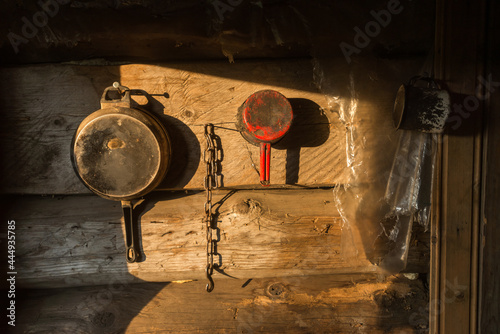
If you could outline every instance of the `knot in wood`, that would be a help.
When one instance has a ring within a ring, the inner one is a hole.
[[[274,283],[270,285],[267,288],[266,292],[268,296],[274,299],[284,299],[286,296],[286,287],[281,283]]]
[[[235,213],[249,215],[261,215],[263,211],[261,203],[253,199],[247,199],[243,201],[242,201],[235,205],[233,209]]]

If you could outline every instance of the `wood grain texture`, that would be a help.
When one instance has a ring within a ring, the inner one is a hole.
[[[485,137],[483,168],[483,192],[481,224],[481,248],[480,287],[480,297],[479,325],[480,333],[500,333],[500,304],[496,301],[500,300],[500,246],[498,242],[500,238],[500,206],[498,205],[500,197],[500,150],[498,146],[500,142],[500,89],[498,85],[500,78],[500,65],[497,60],[500,56],[500,21],[492,18],[500,11],[500,2],[491,1],[488,8],[490,25],[489,30],[487,69],[485,73],[491,73],[494,84],[490,88],[490,92],[486,91],[490,98],[486,105],[485,115],[487,127]]]
[[[13,0],[8,0],[0,2],[0,35],[5,37],[0,47],[0,63],[21,64],[57,62],[97,58],[126,60],[139,62],[210,59],[244,59],[295,58],[313,55],[343,58],[340,42],[353,44],[355,26],[363,27],[366,23],[375,20],[369,11],[387,9],[387,0],[372,1],[368,7],[363,3],[315,2],[302,0],[292,3],[278,3],[264,0],[257,3],[250,1],[186,1],[140,0],[115,2],[110,0],[83,1],[73,2],[58,6],[57,15],[50,15],[48,24],[40,29],[24,43],[18,42],[18,53],[9,41],[9,32],[22,36],[23,16],[31,21],[34,14],[42,9],[37,2],[20,2]],[[390,24],[374,40],[363,47],[363,53],[369,52],[381,58],[424,53],[428,50],[428,42],[432,40],[434,4],[433,0],[425,0],[415,4],[410,2],[403,5],[404,10],[392,19]]]
[[[110,281],[132,282],[147,281],[163,282],[177,280],[204,279],[205,257],[205,234],[203,218],[204,193],[174,193],[169,195],[162,193],[153,194],[136,212],[140,215],[142,246],[146,261],[138,263],[126,264],[121,209],[119,203],[105,200],[94,196],[73,196],[57,198],[45,198],[29,197],[13,203],[7,213],[16,222],[18,269],[17,285],[25,287],[59,287],[103,284]],[[221,272],[215,274],[215,281],[226,279],[230,276],[242,279],[259,277],[342,273],[383,272],[368,260],[360,248],[356,250],[344,245],[341,220],[337,213],[331,190],[242,191],[235,192],[219,191],[214,196],[218,213],[218,256],[215,260]],[[406,272],[428,272],[429,250],[429,234],[415,229]],[[390,248],[390,243],[382,246]]]
[[[155,283],[124,285],[109,285],[81,288],[25,291],[27,297],[19,313],[16,332],[23,333],[213,333],[273,333],[277,332],[296,333],[426,333],[427,322],[419,312],[426,307],[427,293],[420,280],[409,280],[403,277],[392,277],[379,282],[371,275],[325,275],[282,278],[278,277],[249,280],[229,280],[209,294],[204,291],[204,282],[173,283],[169,284]]]
[[[328,108],[326,98],[315,89],[313,81],[313,68],[310,61],[300,61],[221,63],[104,66],[46,65],[6,68],[0,69],[1,89],[10,93],[1,95],[3,157],[2,185],[5,193],[59,194],[88,193],[73,171],[70,160],[70,144],[76,128],[85,117],[99,108],[99,98],[104,88],[117,80],[133,89],[138,89],[148,96],[135,96],[136,102],[161,115],[169,131],[173,145],[172,165],[162,188],[202,188],[205,170],[201,155],[204,149],[203,124],[210,122],[217,124],[216,134],[220,136],[223,153],[222,172],[224,186],[258,185],[258,147],[248,144],[235,129],[236,111],[249,95],[261,89],[276,89],[290,99],[296,114],[296,120],[289,136],[279,143],[272,152],[271,182],[276,185],[293,184],[312,186],[339,184],[345,182],[344,169],[346,165],[344,128],[335,111]]]
[[[443,0],[437,2],[436,65],[436,78],[445,81],[452,98],[453,112],[449,119],[449,129],[443,139],[442,176],[440,230],[440,267],[431,270],[439,270],[439,299],[432,302],[439,305],[438,314],[431,315],[434,319],[439,318],[439,327],[431,325],[432,332],[445,333],[477,333],[477,311],[478,307],[477,296],[477,260],[479,225],[479,195],[481,143],[483,105],[478,93],[478,87],[484,69],[483,46],[485,1],[479,1],[472,5],[466,1],[453,1]],[[465,28],[463,24],[465,19],[473,29]],[[464,106],[468,109],[466,114],[459,113]],[[471,100],[476,104],[472,109],[468,104]],[[455,15],[449,16],[450,11]]]

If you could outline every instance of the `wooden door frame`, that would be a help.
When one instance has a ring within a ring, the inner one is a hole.
[[[442,81],[452,94],[452,119],[450,132],[442,136],[439,144],[434,191],[434,210],[431,233],[430,304],[429,310],[430,333],[489,333],[498,332],[498,305],[490,309],[489,304],[498,304],[499,286],[495,279],[500,272],[500,262],[495,254],[499,248],[496,244],[500,236],[498,206],[494,204],[499,196],[499,184],[490,182],[495,178],[494,172],[500,170],[499,150],[494,148],[500,137],[498,113],[493,111],[500,105],[499,93],[489,94],[492,87],[488,84],[500,80],[492,74],[499,68],[494,61],[494,40],[498,38],[499,23],[494,23],[494,9],[500,7],[491,0],[468,1],[436,0],[435,76]]]

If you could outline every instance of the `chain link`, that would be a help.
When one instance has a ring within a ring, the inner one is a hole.
[[[218,180],[220,156],[220,151],[214,130],[214,125],[209,123],[204,125],[204,133],[206,141],[206,148],[204,152],[204,160],[206,164],[206,175],[204,181],[204,187],[206,191],[206,201],[204,205],[205,216],[204,219],[206,226],[206,232],[207,248],[206,252],[207,256],[206,272],[206,276],[209,282],[206,287],[207,292],[211,292],[214,287],[214,283],[212,277],[214,266],[213,261],[215,250],[215,244],[216,240],[213,239],[214,217],[212,210],[212,190],[218,188]]]

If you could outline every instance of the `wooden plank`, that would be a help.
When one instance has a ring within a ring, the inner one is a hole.
[[[32,24],[34,14],[40,19],[43,12],[38,2],[21,2],[9,0],[0,2],[0,35],[4,36],[4,41],[0,46],[0,63],[51,63],[81,59],[133,60],[139,62],[204,59],[241,59],[292,58],[315,56],[343,57],[339,43],[344,42],[353,45],[356,32],[352,29],[358,25],[362,30],[369,21],[375,22],[370,10],[387,10],[387,0],[372,1],[369,7],[363,3],[352,3],[296,1],[292,4],[263,1],[259,2],[243,1],[182,1],[140,0],[116,2],[81,1],[62,4],[50,13],[47,24],[33,28],[34,34],[29,31],[24,42],[18,42],[23,36],[23,17]],[[397,15],[387,18],[391,24],[362,48],[363,53],[371,53],[384,57],[426,53],[433,33],[432,20],[434,8],[433,0],[421,0],[417,5],[410,3],[400,4],[405,9]],[[12,33],[17,35],[17,50],[9,40]]]
[[[296,114],[296,121],[287,140],[283,139],[272,153],[272,182],[277,185],[288,183],[308,186],[331,185],[345,182],[345,132],[336,112],[328,108],[327,100],[313,85],[313,69],[310,61],[298,61],[227,63],[203,63],[151,65],[96,66],[44,65],[0,69],[3,91],[8,92],[0,96],[0,106],[4,111],[1,127],[4,146],[2,180],[4,191],[9,193],[70,194],[87,192],[73,171],[69,157],[70,143],[76,129],[83,118],[99,108],[99,98],[104,87],[116,80],[129,87],[143,90],[150,95],[150,109],[163,117],[170,134],[173,145],[172,165],[163,188],[202,188],[205,172],[201,153],[204,149],[203,123],[212,122],[219,126],[216,130],[221,139],[223,153],[222,172],[224,186],[258,185],[258,147],[248,144],[235,129],[236,111],[249,95],[261,89],[277,89],[290,99]],[[144,104],[145,98],[139,95],[136,102]]]
[[[69,157],[71,140],[77,127],[83,118],[99,108],[99,96],[105,87],[118,80],[129,87],[141,89],[150,94],[148,108],[163,116],[174,146],[173,163],[162,188],[201,188],[206,171],[201,160],[204,147],[203,124],[209,122],[217,124],[216,133],[220,136],[224,157],[222,164],[223,185],[229,187],[258,187],[258,147],[248,144],[235,129],[236,110],[251,93],[263,89],[276,89],[289,98],[296,112],[296,122],[289,135],[273,148],[271,173],[272,183],[277,186],[330,186],[347,182],[346,141],[345,125],[339,118],[341,103],[328,103],[337,95],[349,94],[349,79],[361,83],[356,86],[356,112],[360,117],[359,125],[368,141],[356,149],[363,153],[365,163],[379,165],[369,169],[371,178],[380,179],[383,157],[392,152],[390,136],[380,136],[381,127],[393,130],[388,120],[397,86],[413,74],[421,59],[404,59],[395,61],[365,61],[357,64],[354,75],[340,60],[335,60],[314,77],[313,72],[317,71],[309,60],[292,60],[276,62],[242,62],[235,64],[214,62],[165,64],[161,65],[86,66],[68,65],[41,65],[0,69],[2,91],[10,93],[0,94],[1,121],[2,159],[2,191],[9,193],[55,194],[72,194],[89,193],[74,173]],[[321,76],[333,75],[337,78],[336,87],[327,98],[317,90],[313,82],[321,80]],[[146,103],[143,96],[136,96],[137,104]],[[384,147],[384,154],[380,154],[380,147]]]
[[[121,209],[119,203],[105,200],[95,196],[75,196],[50,198],[26,197],[9,205],[6,215],[16,220],[18,285],[26,287],[57,287],[104,284],[110,280],[128,282],[151,281],[162,282],[175,280],[204,279],[205,257],[205,234],[203,218],[204,193],[170,193],[155,193],[143,205],[142,214],[139,207],[143,251],[146,258],[145,262],[126,264]],[[367,259],[362,249],[344,249],[342,245],[343,232],[341,220],[336,210],[331,190],[303,190],[245,191],[241,190],[235,192],[219,191],[214,194],[214,201],[218,201],[218,216],[219,240],[217,249],[220,256],[216,261],[224,274],[215,273],[216,281],[232,276],[243,279],[255,277],[333,273],[383,272]],[[429,234],[415,229],[416,235],[411,244],[407,272],[427,272],[429,257]],[[389,243],[379,247],[390,247]]]
[[[483,166],[481,232],[480,247],[481,253],[479,302],[480,306],[479,317],[479,333],[500,333],[500,304],[496,301],[500,300],[500,248],[498,244],[500,237],[500,206],[498,205],[500,197],[500,179],[499,175],[500,165],[500,151],[498,147],[500,140],[500,89],[498,83],[500,79],[500,65],[497,61],[500,57],[500,22],[494,18],[500,9],[500,3],[496,1],[490,1],[488,11],[488,56],[486,73],[491,76],[492,81],[490,87],[484,87],[484,92],[490,99],[486,101],[485,120],[486,125]]]
[[[204,291],[204,282],[173,283],[169,284],[155,283],[114,286],[108,285],[82,288],[42,290],[25,290],[25,298],[19,300],[21,305],[15,330],[20,333],[42,332],[73,333],[223,333],[272,333],[276,332],[297,333],[426,333],[427,321],[421,313],[427,303],[427,292],[419,279],[411,281],[403,277],[392,277],[380,282],[370,275],[337,275],[331,276],[278,277],[248,280],[229,280],[209,294]]]
[[[479,224],[479,191],[481,142],[480,138],[481,126],[482,102],[477,95],[477,86],[483,73],[484,60],[482,54],[484,27],[484,0],[473,4],[466,1],[450,1],[444,0],[437,3],[436,63],[436,77],[444,82],[452,95],[453,114],[450,118],[450,129],[443,141],[441,217],[439,234],[441,249],[435,254],[440,256],[440,268],[431,267],[433,277],[439,277],[438,300],[431,301],[439,304],[439,308],[432,311],[438,312],[430,315],[433,320],[439,319],[439,326],[431,325],[432,333],[477,333],[477,255]],[[449,16],[450,11],[455,15]]]
[[[442,203],[443,198],[442,193],[444,172],[443,135],[437,135],[438,141],[437,146],[435,170],[435,177],[433,181],[431,211],[432,209],[432,216],[430,230],[431,234],[430,255],[429,290],[430,295],[429,299],[429,333],[434,334],[439,333],[440,324],[441,302],[441,265],[442,215],[443,206]],[[436,71],[443,68],[444,57],[437,56],[442,48],[446,37],[444,33],[444,2],[440,2],[436,7],[435,35],[434,46],[434,62],[433,66],[437,76],[441,74]]]
[[[433,201],[431,208],[432,216],[430,230],[430,262],[429,285],[429,333],[439,333],[439,318],[441,307],[440,303],[441,299],[440,280],[441,258],[441,212],[442,208],[441,203],[442,180],[443,172],[443,156],[442,137],[439,136],[441,142],[437,146],[435,170],[435,177],[433,181],[432,196]]]

